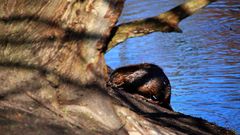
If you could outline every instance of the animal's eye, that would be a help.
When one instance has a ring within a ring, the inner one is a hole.
[[[152,95],[151,98],[153,100],[158,100],[158,98],[154,95]]]

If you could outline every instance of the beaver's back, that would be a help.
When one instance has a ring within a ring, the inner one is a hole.
[[[145,64],[140,64],[121,67],[113,71],[114,72],[110,75],[110,79],[109,81],[112,87],[122,88],[123,89],[129,92],[136,93],[140,94],[146,97],[151,99],[156,100],[162,103],[170,104],[171,88],[170,83],[167,77],[161,68],[156,65],[152,64],[144,63]]]

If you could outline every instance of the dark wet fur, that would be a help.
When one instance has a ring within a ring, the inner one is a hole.
[[[170,107],[171,90],[171,86],[169,81],[167,77],[163,71],[159,66],[152,64],[147,63],[143,63],[143,64],[132,65],[121,67],[115,70],[111,73],[110,78],[107,84],[112,87],[125,90],[131,93],[136,93],[142,95],[147,98],[158,103],[159,105],[171,110],[172,110],[171,105]]]

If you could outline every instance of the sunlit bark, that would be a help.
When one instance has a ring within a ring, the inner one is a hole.
[[[110,97],[105,92],[106,65],[102,51],[106,41],[120,14],[124,4],[124,0],[25,0],[0,0],[0,83],[0,107],[7,108],[17,114],[19,108],[20,108],[38,117],[45,113],[42,123],[52,123],[46,118],[51,118],[56,120],[52,125],[64,126],[71,125],[77,128],[86,128],[87,131],[92,128],[93,132],[118,129],[121,125],[112,105]],[[23,121],[16,119],[13,115],[10,118],[20,123],[19,128],[27,122],[28,116],[21,112],[21,117]],[[32,110],[28,107],[38,103],[38,107]],[[33,123],[32,126],[37,128],[39,123]],[[87,124],[90,120],[92,124]],[[10,132],[15,130],[6,130]]]
[[[119,43],[123,42],[129,38],[130,38],[147,35],[153,32],[159,32],[157,31],[164,32],[182,32],[182,31],[178,26],[179,22],[184,19],[190,16],[198,11],[212,2],[217,1],[215,0],[190,0],[164,13],[157,16],[135,21],[126,23],[115,27],[114,30],[114,34],[112,40],[109,42],[107,50],[108,51],[119,44]]]

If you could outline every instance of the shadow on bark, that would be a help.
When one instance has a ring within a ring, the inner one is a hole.
[[[86,39],[95,39],[106,38],[102,36],[102,35],[94,33],[88,33],[84,31],[80,32],[73,30],[75,29],[67,28],[63,28],[60,24],[44,18],[42,16],[41,18],[37,16],[33,15],[28,16],[26,15],[24,16],[12,16],[5,18],[4,17],[0,18],[0,22],[4,23],[5,24],[10,24],[14,22],[20,22],[27,21],[36,22],[42,24],[44,24],[50,27],[58,29],[62,31],[63,31],[64,35],[63,37],[56,37],[55,35],[51,35],[48,37],[41,38],[36,40],[36,39],[31,40],[27,39],[19,39],[19,40],[15,38],[14,39],[10,39],[7,37],[0,37],[1,44],[6,44],[8,43],[20,45],[19,44],[39,43],[44,42],[53,42],[59,39],[63,42],[78,41]]]
[[[70,112],[73,116],[66,116],[64,109],[70,105],[82,106],[97,112],[102,111],[103,114],[105,108],[112,108],[107,104],[109,97],[104,89],[104,85],[102,85],[103,77],[98,69],[90,66],[91,65],[85,57],[81,55],[72,53],[84,63],[89,64],[86,68],[86,70],[90,70],[94,77],[94,81],[84,84],[77,80],[48,68],[44,65],[32,64],[24,61],[24,59],[20,59],[20,61],[12,61],[10,56],[4,60],[0,61],[0,79],[1,83],[9,83],[8,86],[0,86],[1,89],[0,94],[0,107],[7,109],[5,102],[14,103],[9,105],[9,107],[14,109],[15,115],[11,115],[11,119],[16,119],[15,116],[18,115],[17,111],[21,108],[26,110],[18,113],[29,112],[31,112],[28,107],[34,103],[37,103],[41,105],[41,109],[35,108],[36,113],[31,114],[38,118],[38,114],[46,113],[46,117],[41,117],[43,120],[43,124],[48,122],[48,118],[54,119],[61,122],[55,126],[56,123],[48,126],[46,125],[33,125],[36,131],[35,127],[42,126],[41,128],[52,129],[50,130],[61,129],[57,126],[65,126],[72,130],[72,128],[80,129],[84,127],[87,128],[83,131],[89,131],[88,126],[92,127],[92,133],[101,132],[108,132],[102,124],[102,126],[94,119],[90,121],[90,116],[79,116],[81,112],[78,114],[74,112]],[[0,37],[0,44],[3,49],[7,48],[13,48],[23,46],[23,47],[34,49],[33,54],[38,52],[43,47],[50,49],[55,47],[57,48],[56,55],[60,50],[62,48],[66,48],[69,46],[68,42],[75,42],[78,44],[69,44],[72,45],[81,46],[80,42],[83,40],[97,40],[105,37],[99,34],[89,33],[82,31],[78,31],[68,28],[63,28],[61,24],[56,23],[46,19],[35,16],[13,16],[6,18],[0,18],[0,23],[10,25],[13,23],[21,23],[25,21],[33,22],[41,25],[45,25],[50,28],[54,28],[63,32],[63,36],[54,35],[44,36],[38,36],[41,38],[31,38],[18,36],[6,35]],[[13,123],[13,121],[6,118],[5,112],[1,112],[3,123],[5,123],[9,120],[9,124]],[[112,116],[112,110],[107,109],[106,115]],[[51,64],[53,61],[58,59],[52,58],[45,62]],[[27,115],[23,119],[36,119]],[[20,104],[23,105],[19,108],[14,108],[14,107]],[[54,42],[60,42],[57,47],[55,46]],[[17,73],[26,72],[26,76]],[[31,123],[23,121],[23,125]],[[12,126],[7,126],[6,130],[10,128]],[[64,65],[64,60],[60,63]],[[20,126],[22,124],[14,123]],[[61,46],[65,43],[65,46]],[[103,64],[98,66],[104,66]],[[52,105],[56,103],[58,105]],[[84,105],[88,103],[88,106]],[[88,124],[92,122],[94,124]],[[59,55],[53,56],[58,57]]]

